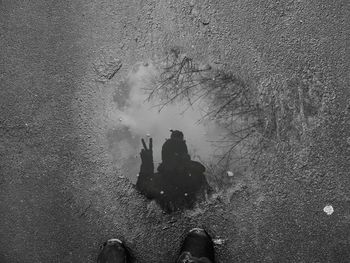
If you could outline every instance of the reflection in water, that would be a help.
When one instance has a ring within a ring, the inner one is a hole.
[[[209,189],[208,184],[204,175],[205,168],[201,163],[191,160],[182,131],[172,131],[171,138],[164,143],[162,149],[162,162],[158,167],[156,172],[154,172],[153,151],[153,145],[152,138],[149,139],[149,147],[142,138],[143,148],[140,153],[142,161],[139,176],[137,181],[136,188],[149,199],[154,199],[167,213],[186,208],[192,208],[197,199],[205,193]]]
[[[110,130],[107,138],[111,156],[116,170],[118,174],[122,174],[128,178],[132,183],[136,183],[139,170],[139,164],[135,165],[139,157],[139,147],[140,139],[150,133],[148,137],[152,136],[154,145],[153,150],[153,159],[156,170],[161,161],[161,149],[165,138],[169,138],[169,129],[173,128],[176,122],[176,129],[181,130],[185,135],[189,154],[191,155],[191,159],[205,163],[208,168],[210,164],[215,163],[217,158],[225,149],[221,147],[215,147],[213,142],[219,140],[226,134],[224,130],[219,124],[212,120],[202,118],[209,103],[208,101],[199,101],[191,107],[188,107],[187,101],[175,101],[160,111],[159,104],[162,98],[149,100],[149,95],[145,92],[156,85],[159,77],[160,71],[153,63],[146,64],[137,64],[117,86],[114,99],[116,103],[115,107],[108,109],[108,115],[110,119]]]

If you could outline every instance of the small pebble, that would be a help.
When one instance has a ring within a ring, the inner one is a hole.
[[[214,239],[213,242],[215,245],[223,245],[227,240],[226,239],[218,238],[216,239]]]
[[[164,192],[165,191],[160,191],[160,195],[161,193],[163,196]]]
[[[327,215],[331,215],[334,211],[334,207],[333,209],[332,205],[328,205],[326,206],[325,206],[323,210]]]
[[[233,172],[229,171],[227,171],[227,175],[230,177],[232,177],[234,175]]]

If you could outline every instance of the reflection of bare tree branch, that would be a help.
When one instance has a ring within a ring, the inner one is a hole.
[[[247,133],[246,135],[236,142],[230,146],[229,150],[223,154],[223,155],[219,160],[217,163],[219,164],[225,159],[230,159],[230,156],[232,152],[235,148],[238,145],[247,138],[251,135],[251,133]]]
[[[262,127],[256,127],[262,125],[261,117],[265,115],[260,114],[261,109],[255,101],[251,88],[240,78],[232,74],[217,70],[212,70],[211,67],[202,69],[197,66],[189,56],[181,56],[179,51],[174,49],[170,53],[166,60],[166,64],[162,69],[157,85],[148,90],[148,99],[160,98],[161,100],[156,106],[161,111],[167,106],[177,101],[186,100],[188,104],[183,113],[194,105],[202,101],[208,101],[207,110],[199,122],[208,119],[214,120],[227,129],[227,135],[220,141],[213,142],[218,148],[222,148],[222,153],[219,159],[219,163],[232,158],[232,153],[236,147],[246,140],[253,134],[259,131],[263,131]]]
[[[187,104],[184,108],[183,113],[198,103],[206,102],[203,116],[198,122],[213,120],[228,131],[220,140],[212,141],[218,149],[221,156],[217,156],[221,167],[225,167],[224,163],[236,159],[254,161],[259,160],[265,148],[294,138],[305,132],[309,115],[314,114],[321,103],[318,97],[322,96],[322,87],[318,84],[302,85],[297,81],[293,84],[284,83],[278,75],[275,80],[269,76],[256,86],[252,86],[237,75],[208,67],[204,68],[199,67],[190,57],[182,55],[179,50],[173,48],[166,59],[166,64],[163,68],[158,80],[158,84],[147,91],[149,100],[157,98],[163,99],[156,106],[160,111],[173,102],[186,100]]]
[[[206,102],[204,114],[198,122],[203,122],[208,119],[213,120],[228,131],[223,137],[212,142],[220,153],[216,157],[218,162],[212,166],[208,167],[208,171],[220,171],[224,172],[231,160],[235,160],[251,162],[257,162],[261,157],[265,149],[275,145],[287,144],[294,139],[298,140],[307,131],[309,123],[308,118],[315,116],[322,103],[324,88],[323,83],[313,76],[308,77],[308,82],[304,83],[297,77],[291,80],[284,79],[280,76],[263,78],[259,84],[255,86],[250,85],[240,77],[233,74],[209,68],[200,68],[190,57],[181,55],[179,50],[173,48],[166,60],[166,64],[163,68],[157,84],[147,91],[149,95],[148,99],[161,98],[162,100],[156,105],[160,111],[170,104],[179,101],[186,100],[188,104],[184,108],[183,113],[197,103]],[[214,172],[212,174],[221,185],[218,173]]]

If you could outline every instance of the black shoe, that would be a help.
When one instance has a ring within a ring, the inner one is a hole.
[[[214,246],[213,242],[211,238],[205,230],[198,228],[193,228],[188,234],[185,239],[181,249],[180,255],[176,263],[190,263],[190,262],[214,263],[215,259]]]
[[[127,249],[123,243],[118,239],[110,239],[102,244],[100,248],[100,252],[97,259],[97,263],[129,263],[130,261],[130,255]]]

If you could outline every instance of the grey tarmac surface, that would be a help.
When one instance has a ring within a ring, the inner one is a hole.
[[[41,1],[5,1],[0,1],[1,40],[0,89],[0,262],[95,262],[100,243],[111,237],[120,237],[132,249],[138,262],[174,262],[181,241],[186,230],[196,226],[203,226],[217,239],[224,241],[216,247],[218,262],[349,262],[350,258],[350,172],[349,27],[349,1],[174,1]],[[259,81],[265,77],[290,81],[319,80],[325,91],[323,102],[310,128],[306,127],[302,143],[280,151],[266,153],[264,161],[260,166],[236,180],[230,191],[219,192],[216,196],[192,211],[165,216],[156,206],[137,194],[127,179],[118,177],[118,155],[111,154],[108,136],[114,128],[114,121],[109,114],[115,107],[119,81],[125,76],[135,63],[160,58],[165,51],[174,46],[180,46],[191,56],[205,63],[222,65],[252,81]],[[328,203],[334,207],[334,213],[329,216],[322,210]]]

